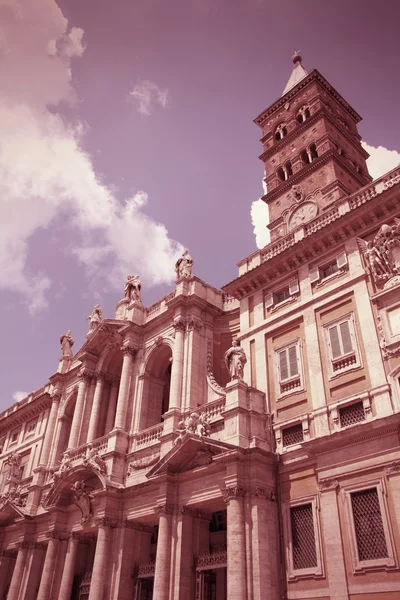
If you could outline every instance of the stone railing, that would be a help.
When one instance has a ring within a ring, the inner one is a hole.
[[[167,310],[167,303],[175,297],[176,291],[174,290],[165,296],[160,300],[146,308],[146,313],[147,315],[146,320],[148,321],[154,318]]]
[[[209,421],[215,420],[217,418],[222,414],[225,408],[225,404],[226,400],[224,396],[224,398],[218,399],[212,402],[199,406],[195,411],[201,414],[206,416]],[[193,410],[190,412],[194,412]]]
[[[69,451],[69,456],[70,460],[73,465],[82,461],[86,456],[89,443],[85,443],[87,444],[82,445],[75,449]],[[92,448],[96,450],[100,454],[104,453],[107,449],[108,445],[108,434],[97,439],[91,442]]]
[[[198,556],[196,563],[196,567],[198,570],[205,569],[211,569],[215,567],[221,567],[226,566],[227,562],[227,551],[223,549],[209,553],[206,553]]]
[[[134,438],[134,449],[136,449],[151,445],[157,442],[161,436],[163,432],[164,425],[163,423],[159,423],[136,434]]]
[[[324,213],[307,224],[304,227],[305,236],[309,236],[328,225],[339,217],[339,210],[337,206],[332,209]]]
[[[139,564],[138,573],[138,577],[149,577],[154,576],[155,572],[155,562],[151,562],[149,563],[143,564]]]

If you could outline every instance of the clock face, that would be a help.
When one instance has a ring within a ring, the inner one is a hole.
[[[303,204],[294,211],[291,216],[289,220],[289,230],[292,230],[302,225],[316,216],[317,212],[317,207],[314,203],[308,202]]]

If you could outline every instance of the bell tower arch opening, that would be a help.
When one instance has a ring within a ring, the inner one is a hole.
[[[165,344],[161,344],[152,351],[147,361],[143,378],[143,389],[141,407],[140,421],[139,425],[140,429],[144,429],[160,423],[163,419],[163,415],[168,411],[169,407],[170,388],[172,364],[172,351],[169,345]]]

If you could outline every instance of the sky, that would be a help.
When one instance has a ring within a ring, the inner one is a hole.
[[[400,163],[398,100],[400,93],[398,73],[400,3],[395,0],[380,2],[337,0],[329,2],[281,0],[53,0],[0,0],[0,324],[2,335],[0,350],[0,411],[44,384],[57,369],[60,353],[59,336],[70,328],[75,339],[74,351],[84,342],[88,327],[87,318],[96,302],[102,305],[105,318],[112,318],[128,273],[141,275],[144,304],[151,304],[174,288],[174,262],[186,246],[195,260],[194,274],[217,288],[237,276],[237,261],[264,245],[267,217],[264,205],[257,200],[262,194],[263,166],[258,157],[261,152],[260,133],[252,120],[280,96],[292,69],[291,55],[299,49],[306,70],[317,68],[363,117],[359,130],[370,154],[370,172],[375,178]]]

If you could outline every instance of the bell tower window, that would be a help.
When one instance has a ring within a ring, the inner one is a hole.
[[[317,149],[315,143],[311,144],[308,150],[303,150],[300,155],[302,160],[304,164],[311,164],[314,160],[318,158],[318,154]]]
[[[299,124],[301,124],[307,120],[309,117],[310,119],[310,111],[308,106],[302,106],[299,110],[296,116],[296,119]]]
[[[285,125],[283,124],[281,124],[276,128],[275,133],[275,137],[276,141],[279,141],[284,138],[287,134],[287,129]]]
[[[291,162],[289,160],[284,166],[279,168],[277,172],[278,176],[281,181],[285,181],[289,179],[293,174]]]

